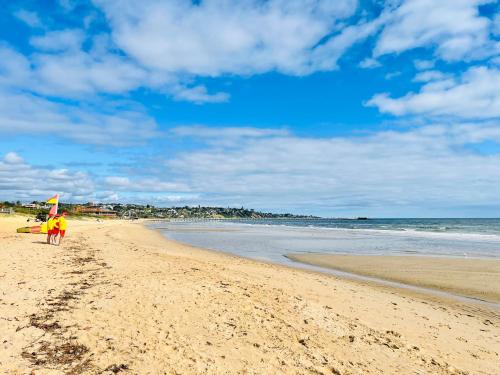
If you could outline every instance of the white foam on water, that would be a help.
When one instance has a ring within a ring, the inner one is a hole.
[[[229,252],[239,255],[254,258],[258,255],[283,263],[280,259],[286,254],[292,252],[319,252],[341,254],[416,255],[450,256],[455,257],[500,257],[500,236],[489,234],[447,233],[424,232],[416,230],[405,230],[358,229],[287,226],[279,225],[217,222],[213,223],[206,223],[163,223],[162,227],[167,227],[165,233],[173,239],[196,246]],[[230,227],[232,231],[217,231],[213,229],[223,229]],[[182,229],[188,227],[197,229],[188,231]]]

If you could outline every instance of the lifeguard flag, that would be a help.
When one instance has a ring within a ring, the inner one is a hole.
[[[49,216],[53,216],[57,215],[58,208],[58,204],[56,204],[52,206],[49,212]]]
[[[58,202],[59,195],[57,193],[56,195],[48,199],[46,203],[51,204],[57,204]]]
[[[47,202],[49,204],[53,204],[49,212],[49,216],[53,216],[57,215],[58,208],[58,204],[59,196],[57,193],[56,195],[48,199]]]

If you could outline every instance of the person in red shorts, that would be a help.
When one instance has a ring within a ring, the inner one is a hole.
[[[55,223],[55,217],[52,215],[50,215],[47,221],[47,244],[52,244],[53,242],[53,234]]]
[[[68,212],[64,211],[63,211],[60,216],[57,216],[54,231],[55,229],[55,237],[56,239],[58,234],[59,236],[59,240],[57,244],[60,245],[62,241],[65,236],[65,234],[67,227],[67,223],[65,218]]]

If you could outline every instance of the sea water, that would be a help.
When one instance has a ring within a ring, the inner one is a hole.
[[[186,222],[165,221],[153,225],[171,239],[195,246],[231,253],[240,256],[290,265],[292,262],[284,256],[291,253],[316,253],[374,255],[411,255],[471,258],[500,258],[500,219],[380,219],[358,220],[326,219],[257,219],[253,220],[194,221]]]

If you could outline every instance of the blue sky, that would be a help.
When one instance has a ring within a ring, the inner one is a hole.
[[[438,2],[428,0],[360,1],[293,0],[197,1],[67,0],[27,1],[7,2],[0,12],[0,195],[3,200],[41,200],[59,191],[65,201],[140,202],[162,206],[183,205],[244,206],[263,210],[332,216],[425,217],[498,217],[500,210],[500,9],[499,1],[465,0]]]

